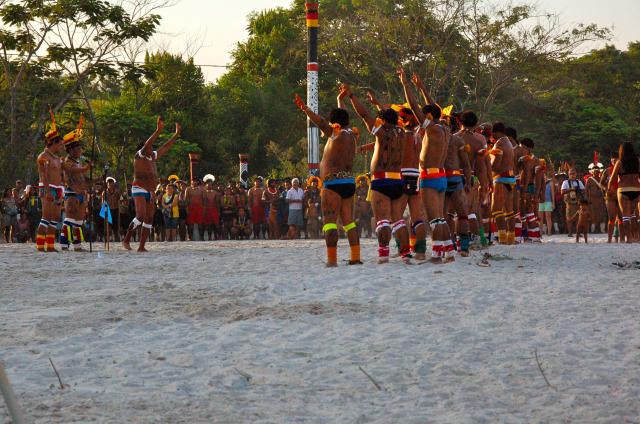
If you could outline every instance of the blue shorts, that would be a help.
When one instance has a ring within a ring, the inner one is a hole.
[[[432,189],[440,193],[444,193],[447,189],[447,177],[438,177],[436,178],[422,178],[420,181],[420,189]]]
[[[74,192],[67,188],[65,191],[64,200],[69,200],[70,198],[74,198],[78,200],[79,203],[84,203],[84,195],[78,194]]]
[[[134,198],[137,197],[141,197],[145,198],[146,202],[151,200],[151,194],[146,190],[138,186],[134,185],[132,187],[131,194],[132,192],[131,196]]]
[[[446,191],[447,193],[451,193],[464,189],[464,180],[462,176],[456,175],[452,175],[454,176],[450,176],[446,177],[447,181],[447,186]]]

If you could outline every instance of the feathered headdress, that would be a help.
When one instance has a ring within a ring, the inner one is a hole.
[[[84,115],[85,114],[81,113],[76,129],[70,132],[63,137],[64,146],[67,147],[79,142],[83,134],[84,120]]]
[[[322,188],[322,181],[319,177],[315,176],[310,176],[307,180],[306,185],[309,186],[315,181],[317,182],[317,186],[318,188]]]
[[[442,109],[441,116],[443,118],[448,118],[452,117],[453,110],[454,106],[452,105],[450,105]]]
[[[50,129],[45,135],[45,143],[49,144],[52,141],[58,137],[59,137],[59,132],[58,134],[55,118],[53,111],[51,107],[49,107],[50,118],[51,122]]]

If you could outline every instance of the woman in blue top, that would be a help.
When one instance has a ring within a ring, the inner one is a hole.
[[[546,234],[551,235],[553,231],[552,222],[552,213],[555,208],[555,182],[552,175],[551,179],[547,175],[545,183],[545,189],[542,193],[543,198],[540,199],[539,208],[539,218],[541,223],[546,223]]]

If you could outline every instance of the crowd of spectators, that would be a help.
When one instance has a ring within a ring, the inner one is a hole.
[[[238,181],[221,182],[209,175],[202,179],[195,178],[189,184],[175,176],[159,183],[155,194],[156,208],[151,239],[161,242],[257,239],[317,239],[322,237],[320,181],[313,177],[301,182],[299,178],[271,179],[255,178],[247,189]],[[582,198],[587,198],[599,222],[592,222],[594,231],[599,232],[606,227],[607,215],[603,196],[598,194],[601,190],[589,190],[588,178],[593,174],[586,174],[580,178],[574,173],[550,174],[546,180],[545,199],[540,199],[540,219],[548,234],[572,232],[570,216]],[[136,214],[131,193],[131,185],[121,186],[113,177],[94,183],[92,196],[88,196],[85,238],[98,242],[108,240],[119,242]],[[36,229],[41,217],[41,204],[36,187],[17,181],[14,187],[4,189],[0,206],[1,240],[6,243],[19,242],[34,242]],[[373,237],[373,215],[368,197],[369,179],[361,175],[357,180],[357,188],[354,200],[354,213],[361,237]],[[103,209],[108,207],[111,218],[110,225]],[[573,188],[577,196],[566,195],[568,188]]]

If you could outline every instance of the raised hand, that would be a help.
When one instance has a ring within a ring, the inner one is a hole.
[[[344,95],[349,96],[353,95],[352,94],[349,84],[344,83],[340,85],[340,91],[341,95],[344,91]]]
[[[416,87],[424,87],[423,83],[419,76],[415,73],[412,76],[411,80]]]
[[[163,131],[163,130],[165,126],[164,119],[161,117],[163,116],[158,116],[157,121],[157,130],[156,130],[158,133]]]
[[[403,68],[401,67],[399,67],[396,72],[400,79],[400,81],[404,84],[408,82],[406,74]]]
[[[295,94],[294,101],[297,106],[303,111],[305,111],[307,107],[305,103],[300,97],[298,94]]]
[[[374,92],[372,90],[368,90],[367,93],[367,98],[370,103],[374,105],[380,104],[379,103]]]

